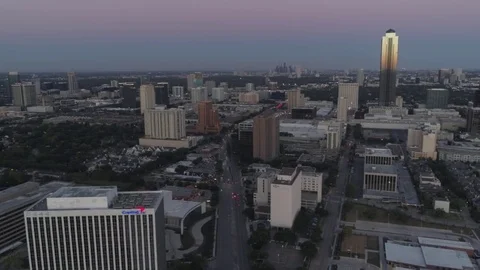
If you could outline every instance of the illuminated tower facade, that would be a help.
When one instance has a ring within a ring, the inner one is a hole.
[[[393,29],[389,29],[386,33],[382,38],[381,51],[380,76],[380,85],[379,102],[381,106],[389,106],[395,102],[396,96],[396,78],[398,58],[398,37]]]

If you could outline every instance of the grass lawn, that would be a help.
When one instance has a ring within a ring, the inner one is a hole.
[[[379,250],[379,241],[378,237],[374,236],[367,236],[367,244],[366,242],[367,249],[372,250]]]
[[[367,256],[367,263],[369,264],[376,265],[374,266],[380,267],[380,257],[378,252],[368,252]]]
[[[439,224],[424,222],[420,220],[409,217],[401,219],[402,218],[396,218],[392,211],[388,211],[383,209],[377,208],[371,206],[359,204],[352,204],[352,207],[344,215],[344,220],[348,222],[355,222],[357,219],[360,220],[375,222],[412,226],[451,230],[458,233],[471,234],[470,230],[462,230],[462,228]],[[371,215],[372,212],[376,214]]]
[[[344,236],[341,246],[341,250],[340,254],[341,256],[350,257],[355,257],[356,254],[359,258],[365,258],[365,248],[367,244],[367,237],[363,235],[351,235],[349,236]]]

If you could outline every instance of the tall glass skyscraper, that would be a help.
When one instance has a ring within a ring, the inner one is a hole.
[[[380,69],[380,86],[379,101],[379,105],[384,106],[388,106],[395,102],[396,94],[396,77],[398,58],[398,37],[393,29],[390,29],[386,31],[386,34],[382,38],[381,58]]]

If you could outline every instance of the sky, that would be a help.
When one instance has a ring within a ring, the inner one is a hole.
[[[399,36],[399,68],[413,69],[432,68],[480,68],[480,0],[136,0],[0,0],[0,71],[72,71],[215,70],[256,70],[271,69],[284,62],[312,69],[379,69],[380,39],[387,29],[394,28]]]

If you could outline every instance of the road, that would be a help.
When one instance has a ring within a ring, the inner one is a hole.
[[[222,182],[220,185],[220,201],[218,206],[217,251],[216,258],[211,268],[221,270],[227,269],[236,270],[250,270],[247,251],[247,245],[248,237],[245,217],[242,212],[244,208],[243,205],[244,192],[241,182],[241,172],[231,151],[226,151],[231,146],[230,137],[226,136],[224,143],[224,151],[222,151],[221,157],[224,161],[223,164],[224,174]],[[239,199],[231,198],[234,193],[239,195]]]
[[[341,209],[343,207],[344,195],[345,189],[350,171],[348,164],[349,152],[347,149],[339,159],[338,168],[339,173],[337,178],[336,187],[331,189],[330,193],[325,197],[325,207],[329,213],[324,222],[323,233],[323,239],[320,243],[317,256],[311,261],[310,269],[328,269],[331,262],[331,258],[333,255],[333,247],[340,221]]]

